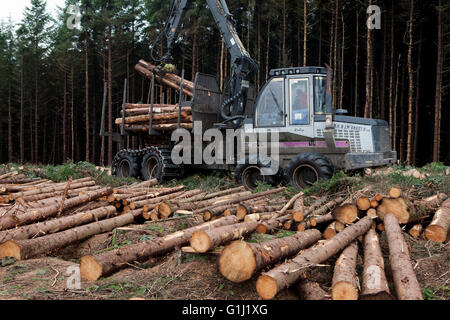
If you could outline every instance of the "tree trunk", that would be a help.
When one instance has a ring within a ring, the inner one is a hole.
[[[242,241],[236,241],[232,243],[223,250],[219,262],[219,270],[224,277],[233,282],[238,283],[248,280],[257,272],[262,269],[297,253],[301,250],[310,246],[319,240],[321,236],[319,230],[310,230],[280,239],[271,240],[260,244],[256,243],[250,243]]]
[[[262,274],[257,280],[256,287],[258,295],[264,299],[271,299],[275,297],[277,293],[295,283],[300,277],[304,276],[310,267],[323,262],[327,260],[345,248],[358,237],[366,233],[372,227],[372,221],[369,217],[365,217],[357,223],[348,227],[342,232],[333,237],[332,239],[327,241],[322,245],[316,248],[300,254],[294,258],[267,272]]]
[[[108,79],[108,128],[109,132],[113,132],[113,126],[112,95],[112,28],[110,25],[108,28],[108,69],[107,73]],[[108,139],[108,161],[107,163],[110,167],[112,163],[113,153],[113,143],[111,135]]]
[[[343,251],[337,260],[335,265],[334,272],[332,280],[332,300],[358,300],[358,285],[356,273],[356,267],[358,252],[358,244],[355,240],[345,249]]]
[[[24,157],[24,104],[24,61],[23,52],[22,50],[21,57],[21,62],[20,66],[21,70],[20,75],[20,80],[21,84],[20,91],[20,163],[23,164],[25,160]]]
[[[423,300],[421,289],[416,277],[409,255],[408,245],[403,237],[401,228],[400,228],[399,223],[395,215],[388,213],[385,218],[384,223],[386,235],[389,247],[389,258],[396,292],[398,300]]]
[[[435,214],[432,221],[425,231],[425,237],[429,240],[436,242],[445,242],[450,228],[450,199],[446,200]]]
[[[88,33],[86,30],[85,35],[85,123],[86,129],[85,127],[86,133],[86,150],[85,161],[88,162],[90,161],[90,134],[89,111],[89,60]],[[127,67],[128,69],[128,65],[127,63]]]
[[[24,240],[33,238],[37,236],[42,236],[55,233],[92,222],[100,220],[117,214],[117,210],[113,205],[99,208],[56,219],[54,219],[43,222],[21,227],[14,229],[0,232],[0,243],[3,243],[9,240]]]
[[[390,68],[389,91],[389,122],[391,138],[391,143],[395,151],[395,146],[394,125],[395,127],[393,111],[394,103],[394,49],[395,51],[394,42],[394,0],[392,0],[391,19],[391,42],[390,47],[391,45],[390,52]]]
[[[375,230],[371,229],[365,236],[364,241],[364,265],[362,277],[362,287],[360,299],[367,300],[392,300],[393,298],[391,295],[385,273],[384,266],[384,260],[381,249],[378,236]]]
[[[367,37],[366,41],[367,47],[366,45],[367,50],[366,73],[366,99],[364,111],[364,118],[370,118],[373,116],[370,112],[372,105],[371,94],[370,96],[372,81],[371,77],[372,73],[372,33],[371,29],[367,28]],[[372,4],[372,0],[369,0],[369,6],[373,5]]]
[[[417,165],[417,149],[419,141],[418,136],[419,138],[419,120],[420,110],[419,106],[420,100],[420,73],[421,69],[422,51],[422,43],[423,39],[422,34],[422,29],[420,33],[419,46],[417,60],[416,83],[416,87],[415,110],[414,133],[414,140],[412,154],[412,164]]]
[[[303,10],[304,16],[304,31],[303,33],[304,37],[303,42],[303,66],[306,67],[307,65],[307,34],[308,30],[307,11],[307,2],[308,1],[304,0],[304,6]]]
[[[20,240],[10,240],[0,246],[0,258],[8,256],[14,257],[18,260],[23,260],[31,258],[43,253],[59,248],[67,246],[78,241],[84,240],[94,235],[111,231],[116,228],[128,225],[134,222],[135,218],[142,214],[142,210],[135,210],[137,211],[127,213],[117,217],[73,228],[68,230],[45,236],[34,239]]]
[[[67,75],[65,71],[64,74],[64,79],[63,108],[63,118],[62,129],[63,149],[63,161],[67,161],[67,127],[66,129],[67,121]]]
[[[255,231],[259,221],[250,221],[221,227],[210,230],[200,231],[196,231],[192,236],[190,240],[190,246],[195,249],[196,252],[203,253],[207,252],[212,250],[218,246],[226,243],[230,241],[239,239]]]
[[[229,216],[210,222],[203,224],[159,238],[136,244],[125,246],[121,248],[94,256],[86,256],[82,257],[80,266],[82,279],[90,281],[94,281],[98,279],[102,276],[106,276],[127,266],[127,264],[136,261],[142,262],[152,256],[161,254],[169,251],[176,247],[182,246],[188,243],[194,232],[236,223],[235,216]]]
[[[440,158],[440,146],[441,140],[440,136],[441,126],[442,99],[442,81],[443,59],[443,32],[442,11],[441,0],[438,0],[438,24],[437,47],[437,58],[436,71],[435,106],[434,131],[433,150],[433,162],[439,162]]]
[[[408,64],[408,76],[409,80],[408,101],[408,121],[407,146],[407,150],[406,163],[411,166],[412,162],[412,155],[413,129],[413,113],[414,91],[414,74],[412,65],[413,35],[414,11],[414,0],[410,0],[410,15],[408,33],[409,42],[408,43],[408,58],[407,56]]]

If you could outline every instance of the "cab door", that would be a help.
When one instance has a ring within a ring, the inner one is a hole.
[[[286,100],[286,113],[288,116],[288,128],[290,132],[307,137],[313,137],[314,132],[312,124],[313,122],[313,116],[311,111],[313,92],[311,76],[288,76],[285,84]]]

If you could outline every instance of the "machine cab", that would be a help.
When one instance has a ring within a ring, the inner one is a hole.
[[[269,79],[261,90],[256,102],[254,124],[255,128],[274,127],[291,127],[308,126],[312,127],[314,115],[322,114],[326,114],[326,69],[319,67],[302,67],[300,68],[277,69],[271,71]]]

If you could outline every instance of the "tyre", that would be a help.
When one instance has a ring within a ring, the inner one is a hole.
[[[183,174],[183,166],[174,165],[171,160],[171,151],[168,149],[164,149],[153,147],[149,148],[145,155],[143,156],[141,164],[141,175],[143,180],[147,180],[156,179],[161,182],[171,178],[180,178]]]
[[[259,183],[267,183],[273,185],[277,184],[278,180],[279,180],[277,176],[273,176],[263,175],[260,168],[267,167],[269,166],[264,165],[259,162],[259,160],[257,164],[250,164],[249,158],[248,160],[247,158],[245,164],[241,164],[237,165],[235,172],[235,180],[237,184],[241,184],[248,190],[252,190],[256,189]]]
[[[301,190],[310,186],[318,181],[331,179],[335,172],[335,168],[332,162],[322,154],[312,153],[302,153],[292,158],[284,170],[284,179],[285,183],[298,190]]]
[[[113,161],[112,170],[113,175],[122,178],[128,178],[132,177],[135,178],[139,177],[140,171],[140,167],[139,158],[133,155],[127,150],[121,150],[115,157]]]

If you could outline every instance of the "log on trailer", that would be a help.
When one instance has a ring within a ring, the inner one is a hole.
[[[224,217],[214,221],[206,223],[168,235],[163,237],[132,245],[128,245],[118,249],[93,256],[86,256],[82,257],[80,267],[82,279],[93,281],[98,280],[101,276],[105,276],[123,268],[127,267],[129,262],[137,261],[141,262],[146,260],[152,256],[161,254],[169,251],[176,247],[182,246],[188,243],[194,232],[222,226],[232,224],[236,222],[236,217],[235,216]]]
[[[224,277],[233,282],[238,283],[248,280],[258,271],[279,261],[288,257],[296,254],[301,250],[310,246],[316,242],[322,237],[318,230],[309,230],[304,232],[278,239],[271,240],[261,243],[250,243],[243,241],[236,241],[225,247],[219,260],[219,270]]]
[[[410,259],[408,246],[403,236],[397,217],[393,213],[388,213],[384,218],[384,225],[389,248],[389,258],[393,276],[397,297],[400,300],[423,300],[421,288],[418,282]]]
[[[275,297],[277,293],[295,283],[300,277],[304,276],[308,269],[327,260],[338,253],[345,248],[358,237],[366,233],[372,227],[372,219],[368,217],[364,217],[358,222],[348,227],[343,231],[324,243],[323,245],[317,248],[298,255],[294,258],[273,269],[268,272],[262,274],[257,281],[256,288],[259,296],[265,299],[271,299]]]

